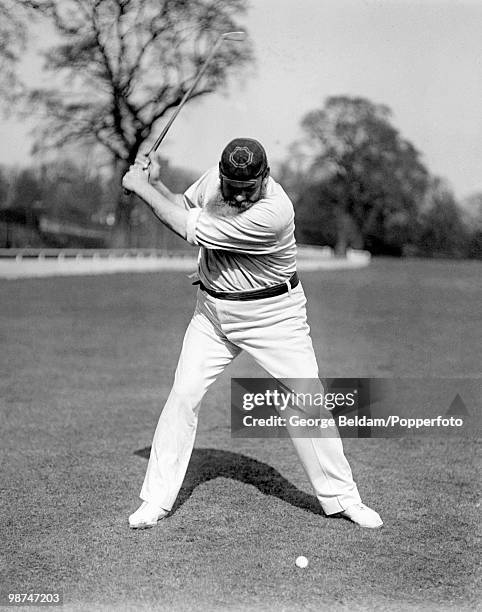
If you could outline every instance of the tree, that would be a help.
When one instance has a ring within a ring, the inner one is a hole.
[[[104,202],[104,195],[105,187],[103,178],[99,173],[92,170],[85,161],[81,163],[66,159],[41,167],[39,174],[41,179],[42,191],[41,199],[42,205],[42,212],[51,218],[61,221],[84,225],[91,224],[93,215],[101,208]]]
[[[376,250],[383,244],[388,248],[400,247],[408,238],[416,221],[417,204],[424,194],[428,177],[428,172],[420,159],[420,155],[413,145],[402,137],[390,121],[390,111],[387,106],[375,104],[366,99],[337,96],[328,98],[323,108],[309,112],[302,120],[304,138],[292,149],[296,162],[306,176],[312,177],[312,182],[322,184],[325,193],[332,202],[337,230],[336,250],[340,254],[344,253],[348,244],[348,235],[358,233],[357,243],[361,241],[369,248]]]
[[[99,145],[109,153],[114,163],[118,185],[121,176],[135,159],[140,147],[158,128],[159,121],[178,104],[190,86],[220,33],[240,29],[236,19],[246,11],[245,0],[43,0],[38,9],[53,22],[62,41],[47,52],[47,68],[63,76],[65,89],[46,88],[32,92],[32,103],[43,106],[47,112],[38,135],[38,146],[51,148],[79,142],[89,145]],[[226,84],[229,74],[247,64],[252,58],[250,45],[246,43],[224,44],[191,97],[205,96]],[[119,197],[120,218],[127,221],[133,204]]]
[[[8,206],[9,181],[6,173],[4,168],[0,166],[0,209]]]
[[[473,194],[462,201],[462,213],[464,221],[469,229],[470,237],[466,255],[473,258],[482,259],[482,192]]]
[[[464,199],[461,203],[462,213],[465,223],[475,230],[482,231],[482,192],[472,194]]]
[[[462,218],[462,212],[456,202],[453,194],[446,182],[435,176],[430,182],[422,206],[419,219],[418,235],[416,243],[420,255],[435,257],[463,257],[468,255],[470,238],[470,234]]]
[[[27,26],[27,20],[33,16],[33,10],[37,6],[36,2],[28,0],[0,0],[0,96],[7,105],[6,110],[19,94],[20,82],[16,73],[16,69],[21,53],[25,49]]]
[[[42,185],[37,172],[31,168],[25,168],[16,173],[13,177],[12,193],[10,205],[13,208],[25,210],[28,214],[32,212],[36,203],[40,202],[42,198]]]

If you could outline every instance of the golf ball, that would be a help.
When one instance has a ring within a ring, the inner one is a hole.
[[[308,565],[308,559],[304,556],[300,556],[296,559],[295,563],[297,567],[302,568],[306,568]]]

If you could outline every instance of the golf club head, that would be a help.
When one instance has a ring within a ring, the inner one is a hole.
[[[225,40],[240,41],[245,40],[247,34],[243,31],[235,31],[233,32],[229,32],[222,35],[222,38]]]

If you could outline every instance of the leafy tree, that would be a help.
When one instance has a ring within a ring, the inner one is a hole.
[[[82,225],[89,225],[93,215],[102,207],[105,188],[102,176],[97,172],[93,172],[86,163],[79,164],[67,159],[63,161],[43,166],[40,170],[42,190],[41,200],[42,204],[42,211],[50,217],[59,220]]]
[[[62,41],[47,52],[47,68],[63,76],[64,87],[45,88],[32,92],[32,102],[45,108],[47,112],[37,139],[38,147],[58,147],[73,143],[100,145],[103,150],[109,152],[115,167],[117,185],[127,166],[133,162],[142,143],[157,131],[159,121],[178,104],[190,86],[220,33],[240,29],[237,18],[246,12],[246,2],[242,0],[44,0],[39,2],[39,9],[53,24]],[[206,95],[226,85],[229,73],[246,65],[252,58],[250,45],[246,43],[223,44],[193,95],[193,99]],[[119,217],[127,221],[133,204],[119,197]]]
[[[42,198],[42,187],[40,179],[37,172],[31,168],[21,169],[13,178],[12,195],[10,205],[12,208],[21,209],[28,211],[32,211],[36,203],[40,202]]]
[[[292,149],[291,153],[298,167],[294,174],[312,177],[312,182],[323,185],[324,201],[330,201],[336,225],[336,249],[339,254],[344,254],[350,235],[358,235],[354,240],[376,250],[383,244],[390,248],[400,247],[412,232],[416,219],[417,204],[423,195],[427,184],[428,174],[415,147],[402,137],[390,121],[390,111],[387,106],[375,104],[366,99],[341,96],[327,98],[324,108],[309,112],[302,120],[303,138]],[[291,177],[291,183],[295,185],[296,181]]]
[[[478,259],[482,259],[482,229],[479,228],[474,230],[470,237],[467,249],[467,256],[471,258]]]
[[[303,185],[295,192],[296,210],[296,234],[298,242],[304,244],[325,245],[336,248],[339,227],[336,215],[338,200],[335,192],[328,181],[320,181]],[[350,217],[347,217],[349,224],[344,228],[347,241],[353,248],[361,248],[363,245],[360,240],[358,229],[354,224]]]
[[[469,229],[470,235],[469,243],[467,249],[467,255],[473,258],[482,259],[482,192],[472,194],[463,201],[462,202],[462,212],[464,221]]]
[[[426,192],[419,219],[418,236],[416,242],[419,254],[427,256],[463,257],[467,255],[470,238],[469,232],[462,218],[462,212],[456,202],[453,194],[446,182],[435,176],[431,181]]]
[[[464,220],[472,229],[482,230],[482,193],[474,193],[463,200],[461,203],[462,212]]]
[[[7,174],[4,168],[0,166],[0,208],[5,208],[8,204],[9,183],[8,179]]]

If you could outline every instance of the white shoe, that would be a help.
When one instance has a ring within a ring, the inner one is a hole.
[[[166,516],[169,512],[155,504],[144,501],[138,509],[138,510],[129,516],[129,527],[135,529],[142,529],[152,527],[156,525],[158,521]]]
[[[349,519],[362,527],[369,528],[378,528],[383,526],[383,522],[379,514],[362,503],[358,503],[350,506],[340,513],[343,516]]]

